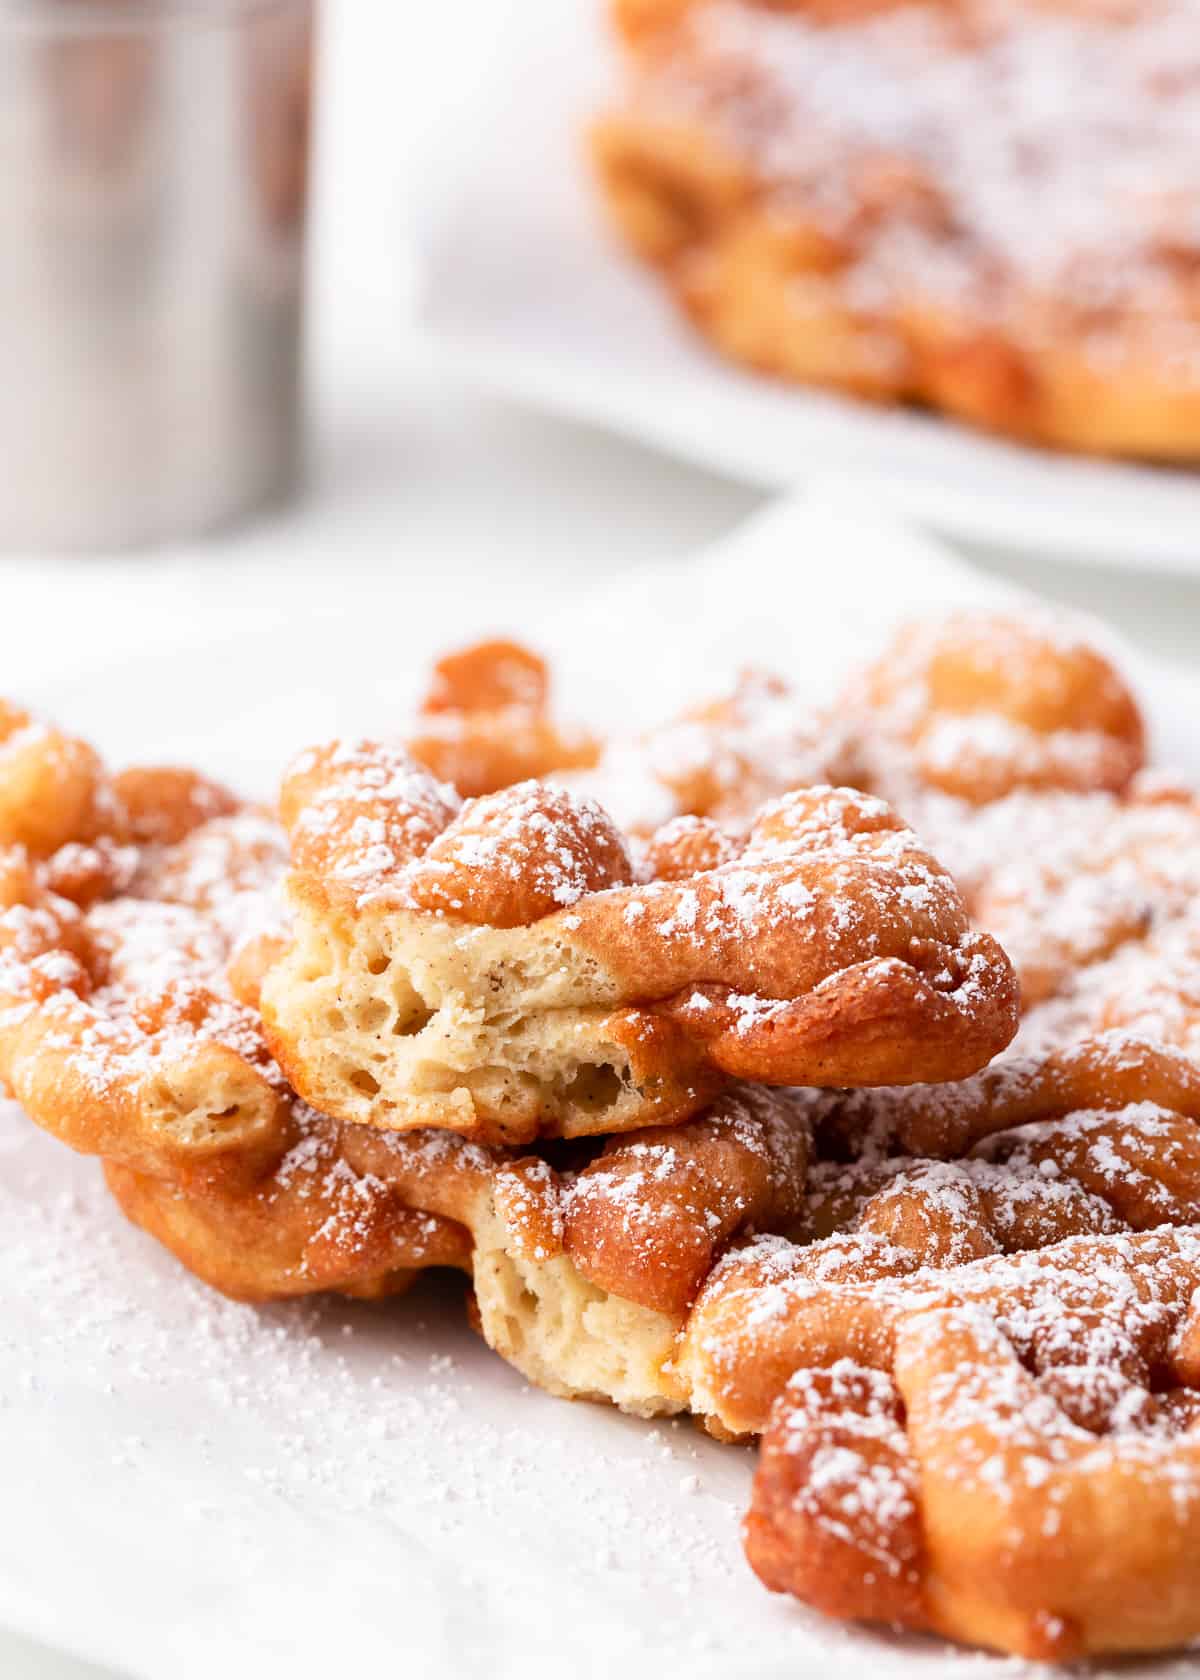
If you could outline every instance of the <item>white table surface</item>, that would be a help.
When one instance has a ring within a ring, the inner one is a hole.
[[[294,568],[327,567],[331,592],[384,572],[420,579],[426,592],[435,575],[448,600],[470,587],[520,597],[542,588],[557,593],[607,571],[678,557],[684,586],[688,552],[734,525],[760,504],[757,494],[607,437],[480,397],[439,373],[404,326],[408,278],[403,243],[404,205],[421,189],[421,141],[433,111],[470,94],[460,31],[444,32],[459,8],[419,8],[427,33],[404,54],[373,54],[368,33],[380,12],[363,0],[333,0],[327,19],[325,146],[318,195],[313,361],[314,451],[310,485],[304,504],[253,532],[252,562],[275,573],[283,597]],[[170,585],[153,560],[56,562],[45,571],[20,558],[0,562],[0,583],[9,604],[0,622],[0,657],[18,672],[77,658],[85,637],[104,633],[94,604],[107,598],[119,612],[143,596],[170,599]],[[1107,617],[1145,651],[1192,673],[1200,672],[1200,579],[1136,577],[1051,564],[1029,555],[991,554],[971,557],[1014,580]],[[106,1672],[0,1633],[0,1674],[11,1680],[101,1680]],[[62,634],[46,635],[31,654],[45,578],[52,574],[69,603]],[[231,603],[246,545],[224,542],[189,557],[219,580],[227,569]],[[417,8],[401,8],[408,27]]]

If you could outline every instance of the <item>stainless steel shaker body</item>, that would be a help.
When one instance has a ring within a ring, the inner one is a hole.
[[[0,548],[108,548],[144,544],[207,529],[280,495],[295,479],[300,441],[301,328],[312,33],[311,0],[0,0]]]

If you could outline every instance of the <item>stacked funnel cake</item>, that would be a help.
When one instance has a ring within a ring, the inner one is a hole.
[[[962,616],[911,628],[822,711],[802,705],[783,680],[750,673],[732,694],[632,739],[583,734],[552,718],[541,664],[512,644],[494,643],[444,660],[409,743],[332,742],[302,754],[286,774],[276,817],[183,770],[110,773],[86,745],[11,708],[0,720],[0,1077],[38,1125],[100,1159],[123,1210],[214,1287],[251,1301],[324,1290],[381,1298],[432,1266],[468,1274],[475,1321],[490,1345],[540,1387],[650,1415],[691,1413],[718,1439],[763,1438],[745,1544],[762,1580],[836,1616],[883,1621],[1038,1657],[1161,1648],[1198,1634],[1200,1233],[1200,804],[1187,789],[1144,771],[1141,717],[1105,656],[1056,620]]]
[[[1196,277],[1200,160],[1195,115],[1200,76],[1200,19],[1191,0],[691,0],[611,0],[627,70],[625,93],[594,127],[591,146],[605,204],[624,243],[659,272],[685,314],[724,353],[767,373],[887,402],[916,402],[1018,439],[1078,451],[1191,462],[1200,457],[1200,315]]]

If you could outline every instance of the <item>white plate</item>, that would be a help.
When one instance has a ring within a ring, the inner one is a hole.
[[[583,160],[580,131],[598,104],[612,50],[598,25],[603,0],[526,0],[504,11],[504,28],[491,57],[490,79],[465,113],[459,100],[435,148],[421,246],[423,321],[458,370],[491,387],[623,433],[761,487],[789,487],[817,471],[848,470],[878,478],[894,504],[934,529],[966,539],[1093,562],[1200,572],[1200,472],[1101,463],[1043,453],[996,441],[936,417],[872,406],[759,379],[718,358],[680,322],[654,282],[615,249],[602,222]]]
[[[118,1215],[92,1162],[69,1154],[0,1101],[0,1623],[148,1680],[391,1674],[497,1680],[685,1673],[694,1680],[814,1680],[835,1670],[849,1680],[963,1680],[1020,1666],[830,1623],[760,1588],[741,1557],[737,1528],[754,1465],[750,1453],[709,1442],[687,1424],[648,1426],[599,1407],[569,1406],[529,1390],[466,1329],[458,1301],[430,1291],[382,1308],[335,1303],[252,1310],[216,1298]],[[927,543],[833,496],[774,508],[689,568],[654,568],[510,627],[557,653],[571,701],[585,711],[626,698],[632,669],[655,711],[716,685],[748,657],[784,667],[822,690],[901,614],[996,593]],[[373,721],[389,729],[446,619],[430,596],[414,623],[410,582],[400,573],[373,586],[371,614],[331,613],[321,583],[297,583],[286,631],[246,576],[234,635],[222,579],[193,593],[186,625],[115,611],[127,637],[89,665],[47,674],[33,698],[79,724],[114,755],[185,753],[213,771],[265,789],[270,766],[309,736]],[[1197,706],[1162,690],[1168,749],[1200,769]],[[1195,1672],[1188,1660],[1154,1666],[1156,1674]]]

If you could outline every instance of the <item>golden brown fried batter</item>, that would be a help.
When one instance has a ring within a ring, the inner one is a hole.
[[[762,809],[741,840],[693,856],[703,866],[686,875],[675,835],[650,844],[645,857],[669,856],[669,878],[637,880],[628,841],[597,803],[532,782],[463,806],[409,758],[367,743],[306,753],[285,784],[281,806],[292,837],[293,945],[262,982],[262,1013],[273,1051],[306,1101],[344,1120],[390,1127],[440,1125],[498,1143],[618,1131],[693,1115],[728,1079],[857,1085],[971,1073],[1009,1040],[1015,1019],[1015,991],[1006,959],[990,939],[970,932],[952,880],[882,802],[841,788],[798,791]]]

